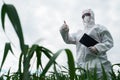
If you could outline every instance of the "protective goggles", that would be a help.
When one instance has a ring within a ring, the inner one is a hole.
[[[91,14],[89,13],[84,13],[86,14],[82,15],[82,19],[84,19],[85,16],[91,16]]]

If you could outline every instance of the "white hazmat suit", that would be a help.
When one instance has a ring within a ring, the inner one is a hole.
[[[64,41],[68,44],[75,44],[76,46],[76,51],[77,55],[76,57],[77,61],[76,59],[77,65],[79,67],[83,67],[81,68],[87,69],[87,65],[88,67],[88,69],[92,71],[95,67],[96,64],[97,68],[97,71],[98,77],[101,77],[102,75],[101,63],[102,63],[104,68],[107,73],[111,70],[111,64],[108,60],[107,57],[106,52],[113,47],[113,40],[111,35],[108,30],[104,26],[97,24],[95,24],[94,14],[92,10],[90,9],[86,9],[88,10],[83,11],[82,16],[82,18],[85,18],[84,14],[89,13],[90,13],[90,18],[86,17],[87,18],[83,20],[83,23],[85,27],[83,31],[81,30],[80,30],[77,32],[73,34],[69,34],[69,29],[66,23],[61,27],[60,32]],[[85,32],[87,34],[91,37],[98,41],[99,43],[94,46],[90,46],[93,47],[97,50],[96,51],[95,53],[93,52],[88,48],[79,42],[79,41]]]

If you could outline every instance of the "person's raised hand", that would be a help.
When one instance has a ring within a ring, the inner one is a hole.
[[[68,31],[69,31],[69,28],[65,20],[64,23],[62,27],[63,30]]]

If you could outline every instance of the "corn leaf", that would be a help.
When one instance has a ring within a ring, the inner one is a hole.
[[[0,69],[0,72],[5,61],[8,54],[9,50],[13,53],[10,43],[6,43],[4,51],[3,57]]]
[[[70,80],[74,80],[75,74],[75,68],[74,59],[72,53],[69,49],[65,49],[65,51],[67,55],[68,59],[68,63],[69,69]],[[43,78],[44,78],[44,77],[46,73],[50,67],[55,61],[55,60],[58,56],[63,50],[64,49],[60,50],[53,55],[53,57],[51,57],[49,61],[45,67],[45,69],[43,71],[40,76],[40,80]]]
[[[40,64],[41,67],[43,71],[43,68],[41,60],[41,54],[42,56],[41,51],[41,50],[38,46],[36,52],[37,64],[37,68],[38,70]]]
[[[108,80],[107,77],[107,75],[104,68],[103,64],[101,64],[102,72],[103,76],[102,77],[103,80]]]
[[[60,50],[53,55],[54,56],[50,58],[49,62],[48,62],[40,76],[40,80],[42,80],[44,77],[46,73],[50,67],[55,61],[58,56],[63,50],[64,49]]]
[[[38,45],[33,45],[29,50],[29,52],[27,54],[28,61],[30,61],[33,56],[34,53],[37,49]]]
[[[94,71],[93,79],[96,80],[97,80],[97,66],[95,66]]]
[[[120,67],[120,66],[119,62],[118,64],[113,64],[112,67],[116,66],[116,65]]]
[[[42,52],[50,59],[51,57],[50,53],[53,54],[50,50],[46,48],[41,46],[42,47],[40,47]]]
[[[69,49],[65,49],[67,56],[68,60],[68,64],[69,70],[70,80],[74,80],[75,74],[75,68],[74,59],[72,53]]]
[[[18,69],[18,73],[20,76],[20,80],[22,80],[23,76],[22,73],[22,67],[21,69],[22,65],[21,66],[22,63],[22,61],[25,66],[25,62],[24,64],[23,60],[23,56],[25,61],[26,57],[26,54],[28,51],[29,46],[27,44],[26,46],[25,44],[24,49],[20,55],[19,60]],[[24,67],[23,66],[23,68],[24,68]]]
[[[10,68],[7,74],[7,79],[5,80],[10,80],[11,76],[10,75]]]
[[[22,30],[21,25],[18,14],[15,7],[13,5],[9,4],[4,4],[2,7],[1,13],[2,25],[2,26],[5,31],[5,14],[7,14],[9,19],[10,19],[11,22],[15,31],[16,32],[20,42],[20,46],[23,51],[24,47],[24,41],[23,34]]]

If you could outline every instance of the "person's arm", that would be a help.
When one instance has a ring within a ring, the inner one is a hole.
[[[69,33],[69,28],[65,21],[64,22],[64,23],[60,30],[61,35],[63,39],[65,42],[65,43],[70,44],[76,44],[76,42],[75,38],[71,35]]]
[[[111,35],[107,29],[105,28],[106,29],[101,30],[100,34],[101,42],[95,45],[95,47],[99,53],[103,53],[107,51],[113,47],[113,39]]]

